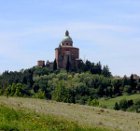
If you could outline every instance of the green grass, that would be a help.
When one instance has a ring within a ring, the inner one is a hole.
[[[0,108],[0,130],[11,131],[22,131],[27,130],[40,131],[44,130],[42,131],[108,131],[109,129],[102,128],[98,127],[94,128],[84,127],[79,126],[76,122],[69,121],[63,118],[61,118],[51,115],[41,115],[37,113],[31,111],[23,110],[17,110],[10,108],[6,106],[1,105]]]
[[[138,113],[134,113],[128,112],[118,111],[96,107],[74,104],[58,102],[45,100],[44,99],[26,98],[12,97],[8,97],[0,96],[0,104],[2,108],[7,108],[11,110],[11,112],[15,112],[12,119],[7,117],[4,117],[7,115],[2,116],[4,113],[0,113],[0,125],[3,120],[3,125],[8,128],[15,128],[22,131],[28,128],[30,130],[43,130],[47,131],[51,130],[64,131],[80,131],[78,130],[85,131],[114,131],[118,130],[127,131],[136,131],[140,130],[140,114]]]
[[[109,99],[99,99],[99,102],[101,107],[105,107],[108,108],[113,109],[114,106],[116,102],[118,102],[123,99],[130,100],[130,99],[133,100],[140,99],[140,94],[135,94],[133,95],[125,95],[113,98]]]
[[[29,98],[8,97],[0,96],[0,130],[9,131],[13,130],[14,131],[18,130],[22,131],[26,130],[45,131],[116,131],[120,130],[125,131],[139,131],[140,129],[140,114],[136,113],[125,112],[121,111],[117,111],[95,107],[79,105],[75,104],[64,103],[44,100]],[[138,95],[122,96],[106,100],[101,98],[100,103],[101,105],[111,108],[113,108],[115,102],[119,101],[122,99],[132,99],[134,100],[139,99],[140,95],[136,94]]]

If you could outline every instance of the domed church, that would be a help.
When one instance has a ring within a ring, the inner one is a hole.
[[[62,40],[59,45],[59,47],[55,49],[55,57],[57,65],[58,70],[59,69],[64,68],[66,69],[67,63],[69,63],[70,69],[74,69],[76,67],[77,63],[79,60],[79,48],[73,47],[73,41],[71,37],[69,36],[69,32],[67,31],[66,30],[64,38]]]

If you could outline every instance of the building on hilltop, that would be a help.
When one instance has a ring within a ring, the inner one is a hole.
[[[55,57],[57,64],[57,68],[59,69],[63,68],[62,69],[64,68],[65,70],[67,65],[69,62],[70,69],[74,69],[76,67],[77,63],[79,60],[79,48],[73,47],[73,41],[71,37],[69,36],[69,32],[67,31],[66,30],[65,35],[60,44],[59,43],[59,47],[55,49]]]
[[[72,70],[78,67],[79,62],[81,62],[81,60],[79,58],[79,48],[74,47],[73,45],[73,41],[71,37],[69,36],[69,32],[67,31],[66,30],[65,34],[64,38],[63,38],[58,47],[59,48],[55,48],[55,57],[57,65],[57,69],[66,69],[68,65],[69,67],[69,69]],[[38,61],[37,66],[42,67],[43,67],[45,62],[43,61]],[[46,62],[46,65],[45,66],[52,68],[53,68],[52,62]],[[50,64],[52,65],[49,65]]]
[[[43,60],[38,60],[37,62],[37,66],[42,67],[46,66],[45,65],[45,61]]]

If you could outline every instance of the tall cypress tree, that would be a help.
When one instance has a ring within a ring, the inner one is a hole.
[[[67,72],[71,71],[70,70],[70,62],[69,57],[68,55],[66,67]]]
[[[53,69],[54,71],[57,70],[57,63],[55,58],[53,65]]]

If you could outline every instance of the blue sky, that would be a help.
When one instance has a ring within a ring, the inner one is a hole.
[[[40,59],[54,61],[54,50],[59,44],[63,38],[65,30],[69,30],[71,36],[74,42],[74,46],[79,47],[80,49],[80,57],[95,62],[101,61],[102,65],[108,65],[113,75],[129,75],[133,73],[140,75],[140,7],[140,0],[75,0],[66,1],[62,0],[1,0],[0,3],[0,71],[1,73],[6,70],[19,70],[23,68],[29,68],[36,65],[36,61]]]

